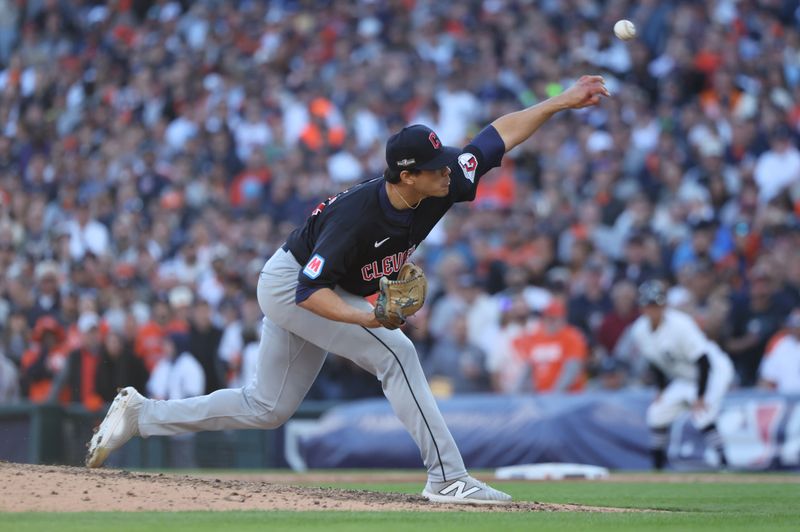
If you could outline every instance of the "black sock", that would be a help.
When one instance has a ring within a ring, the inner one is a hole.
[[[659,470],[663,470],[666,463],[666,454],[665,449],[651,449],[651,453],[652,461],[654,469]]]
[[[651,456],[654,469],[661,470],[665,467],[667,459],[666,450],[669,436],[667,427],[663,428],[651,428]]]
[[[711,425],[702,430],[705,443],[707,446],[715,450],[719,458],[721,466],[727,466],[727,461],[724,450],[722,439],[718,431],[715,423],[712,423]]]

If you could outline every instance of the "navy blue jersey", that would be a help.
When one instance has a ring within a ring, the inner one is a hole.
[[[464,149],[451,167],[449,195],[442,197],[430,197],[423,200],[416,209],[396,210],[388,199],[383,176],[356,185],[321,203],[302,226],[292,232],[285,245],[299,263],[305,265],[298,276],[297,303],[302,302],[318,288],[340,286],[350,293],[366,296],[378,291],[378,281],[383,275],[394,279],[398,271],[441,218],[454,203],[474,200],[479,178],[492,168],[499,166],[505,149],[502,139],[492,126],[488,126]]]

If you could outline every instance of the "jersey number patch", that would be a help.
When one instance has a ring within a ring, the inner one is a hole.
[[[318,254],[314,254],[303,269],[303,273],[308,277],[312,279],[316,279],[321,274],[325,261],[325,259]]]
[[[464,153],[458,156],[458,163],[461,168],[464,175],[469,180],[474,183],[474,181],[478,164],[476,157],[470,153]]]

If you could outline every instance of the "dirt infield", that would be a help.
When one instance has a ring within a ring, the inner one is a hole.
[[[274,510],[425,511],[543,512],[624,512],[628,509],[529,502],[497,506],[478,507],[459,505],[443,505],[430,503],[418,495],[296,486],[265,480],[259,474],[240,478],[143,473],[114,470],[91,470],[73,467],[28,465],[0,462],[0,512],[156,511],[229,510]],[[354,480],[333,474],[319,477],[321,482]],[[302,482],[313,482],[313,477],[303,477]],[[370,481],[385,481],[371,476]],[[301,481],[295,475],[294,482]]]
[[[204,478],[219,478],[223,479],[260,481],[275,484],[311,484],[360,483],[379,482],[383,483],[404,482],[419,482],[421,487],[426,479],[425,473],[418,471],[407,472],[397,471],[376,473],[348,471],[317,471],[300,475],[293,473],[247,473],[243,474],[231,473],[216,474],[199,472],[197,476]],[[575,479],[553,480],[507,480],[503,482],[572,482],[583,483],[588,482],[609,483],[727,483],[800,484],[800,475],[790,474],[760,473],[735,474],[725,473],[704,473],[700,474],[686,473],[613,473],[609,478],[598,480]]]

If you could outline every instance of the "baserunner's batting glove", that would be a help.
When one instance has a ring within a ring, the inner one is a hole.
[[[400,269],[397,279],[393,281],[383,276],[379,282],[379,296],[376,303],[375,310],[376,319],[387,329],[396,329],[404,324],[406,318],[414,314],[423,306],[427,291],[427,281],[422,269],[411,263],[407,262]]]

